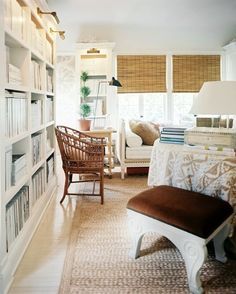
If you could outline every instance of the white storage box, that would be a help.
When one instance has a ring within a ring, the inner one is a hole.
[[[185,144],[194,145],[204,145],[209,146],[226,147],[236,149],[236,130],[235,128],[231,129],[223,128],[217,128],[197,127],[193,127],[195,128],[190,128],[184,131],[184,140]]]

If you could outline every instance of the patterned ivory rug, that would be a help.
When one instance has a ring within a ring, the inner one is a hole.
[[[126,205],[128,199],[147,188],[147,176],[130,176],[124,180],[119,179],[119,174],[115,174],[112,179],[105,179],[105,205],[100,205],[98,197],[84,197],[78,201],[72,228],[60,289],[60,294],[107,293],[105,294],[146,293],[164,294],[173,293],[189,293],[184,262],[179,252],[168,239],[153,233],[146,234],[143,239],[141,250],[141,257],[135,260],[129,257],[131,242],[127,226]],[[236,260],[229,260],[225,265],[214,260],[211,247],[209,256],[201,271],[201,279],[206,293],[236,293]]]

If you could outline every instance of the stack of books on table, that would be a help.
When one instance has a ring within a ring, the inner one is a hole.
[[[192,152],[203,153],[214,155],[219,155],[224,156],[235,157],[236,155],[236,150],[235,148],[223,147],[217,146],[199,145],[191,145],[185,144],[183,150],[188,152],[188,151]]]
[[[161,132],[160,137],[160,141],[161,143],[178,144],[184,144],[184,130],[187,128],[173,127],[164,127]]]

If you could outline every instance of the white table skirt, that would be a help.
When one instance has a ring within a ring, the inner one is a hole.
[[[234,207],[234,211],[236,212],[236,157],[231,156],[227,156],[223,153],[219,151],[209,151],[189,148],[182,145],[172,144],[165,144],[161,143],[157,140],[154,144],[151,157],[148,179],[148,186],[169,185],[185,189],[220,198],[227,201]],[[236,213],[233,221],[236,226]]]

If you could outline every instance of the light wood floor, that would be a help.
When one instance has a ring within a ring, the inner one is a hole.
[[[63,205],[58,204],[62,193],[62,186],[64,182],[64,175],[61,171],[58,175],[58,181],[59,185],[57,195],[52,200],[29,246],[15,274],[13,283],[8,293],[11,294],[41,294],[45,293],[50,294],[54,294],[58,293],[67,245],[72,221],[76,203],[76,197],[64,200]]]

